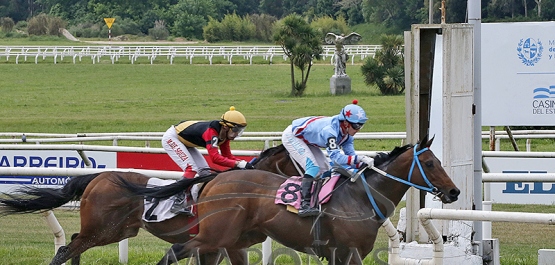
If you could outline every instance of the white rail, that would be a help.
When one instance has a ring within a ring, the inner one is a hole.
[[[214,57],[221,57],[233,65],[233,58],[238,57],[248,60],[251,65],[254,57],[260,57],[272,63],[274,57],[281,57],[285,60],[287,58],[280,46],[162,46],[126,46],[114,45],[108,46],[0,46],[0,58],[5,57],[7,62],[13,57],[17,65],[20,61],[26,62],[28,58],[33,58],[35,64],[39,64],[40,59],[52,58],[55,64],[67,57],[71,58],[73,63],[81,62],[83,58],[89,58],[93,64],[100,62],[101,59],[108,58],[113,64],[123,58],[127,58],[133,65],[139,58],[146,58],[152,65],[157,60],[159,61],[164,60],[172,65],[177,58],[184,58],[189,60],[189,64],[193,64],[193,58],[202,58],[212,64]],[[354,58],[358,57],[362,60],[369,56],[374,56],[377,50],[381,49],[381,45],[344,45],[346,52],[351,56],[352,64],[354,64]],[[335,50],[335,45],[323,45],[323,52],[321,55],[324,61],[327,57],[333,57]]]
[[[432,264],[439,265],[444,264],[443,250],[444,250],[442,235],[435,227],[431,221],[432,219],[447,220],[485,221],[496,222],[512,222],[531,223],[555,225],[555,214],[539,213],[511,212],[503,212],[499,211],[493,212],[489,211],[469,210],[438,209],[430,208],[423,208],[418,211],[417,215],[422,225],[429,236],[433,243],[433,255],[432,259],[402,259],[395,257],[400,263],[389,263],[392,264]],[[394,251],[390,250],[390,254]],[[390,244],[392,243],[390,239]]]
[[[38,143],[100,141],[112,140],[116,146],[118,140],[142,140],[149,141],[153,140],[160,141],[163,132],[139,132],[137,133],[86,133],[76,134],[0,133],[0,137],[12,137],[12,139],[0,139],[0,143],[4,142],[11,143],[34,142],[38,144],[31,145],[23,144],[0,144],[0,150],[75,150],[79,152],[87,151],[166,153],[162,148],[147,148],[112,146],[78,145],[70,144],[58,145],[54,144],[42,145]],[[73,176],[111,170],[126,171],[136,171],[152,177],[180,179],[182,174],[181,172],[129,169],[77,169],[55,168],[0,168],[0,175],[26,175]],[[391,223],[387,222],[383,224],[390,239],[390,243],[397,241],[390,249],[390,261],[399,262],[390,264],[443,264],[443,243],[440,238],[431,237],[434,241],[434,258],[430,260],[412,260],[398,257],[398,235],[396,230]],[[555,174],[550,173],[544,174],[517,174],[483,173],[483,182],[519,182],[523,181],[530,182],[555,182]],[[555,158],[555,152],[517,152],[483,151],[483,157],[517,157],[540,158]],[[246,132],[243,137],[237,139],[247,141],[259,140],[270,141],[281,141],[281,132]],[[407,137],[404,132],[383,132],[379,133],[358,133],[355,138],[360,139],[398,139],[403,140]],[[523,132],[513,131],[514,138],[555,138],[555,131],[527,131]],[[234,150],[234,155],[256,156],[261,153],[258,151],[244,151]],[[54,222],[51,226],[55,234],[61,233]],[[363,151],[359,153],[373,156],[377,153],[373,151]],[[499,138],[507,138],[506,134],[500,132],[495,136]],[[489,138],[489,132],[482,132],[482,138]],[[482,214],[490,216],[486,210],[472,215],[478,215]],[[502,220],[494,214],[493,221]],[[457,220],[475,220],[465,217]],[[207,151],[200,149],[204,155]],[[57,241],[56,246],[63,244]],[[125,262],[120,255],[120,261]],[[51,219],[54,215],[47,215]],[[37,137],[36,139],[26,137]],[[461,210],[449,210],[453,211],[463,211]],[[392,253],[396,253],[392,258]]]

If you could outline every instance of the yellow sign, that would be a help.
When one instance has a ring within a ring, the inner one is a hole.
[[[104,20],[109,29],[110,29],[115,20],[115,18],[104,18]]]

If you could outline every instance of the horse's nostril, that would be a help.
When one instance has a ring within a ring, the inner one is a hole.
[[[460,190],[458,188],[454,188],[449,191],[450,196],[454,196],[455,197],[459,195],[460,194]]]

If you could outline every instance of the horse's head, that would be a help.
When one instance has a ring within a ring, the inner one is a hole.
[[[429,140],[427,136],[411,149],[413,151],[407,151],[400,155],[398,159],[405,159],[410,165],[408,176],[408,182],[415,184],[415,187],[425,191],[427,191],[439,197],[443,203],[450,203],[455,202],[458,198],[460,191],[452,181],[443,168],[439,160],[429,148],[433,142],[433,138]]]

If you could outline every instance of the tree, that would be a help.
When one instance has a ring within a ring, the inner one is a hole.
[[[382,49],[376,52],[375,58],[368,57],[361,68],[365,83],[368,85],[377,85],[383,95],[394,95],[403,93],[405,88],[404,75],[404,64],[403,45],[404,41],[401,35],[383,35],[381,39]]]
[[[362,12],[366,22],[379,23],[385,24],[386,26],[406,30],[410,29],[411,24],[420,23],[422,22],[418,19],[418,15],[424,6],[424,1],[418,0],[362,0]]]
[[[180,36],[193,39],[203,39],[203,27],[207,25],[209,17],[216,17],[216,6],[214,5],[214,1],[198,0],[178,0],[180,1],[169,9],[174,19],[173,24],[171,27],[171,33],[175,36]]]
[[[1,28],[4,33],[10,33],[13,29],[15,25],[14,20],[8,17],[3,17],[1,18],[0,19],[0,24]]]
[[[292,85],[291,95],[296,96],[302,96],[304,92],[309,75],[313,60],[314,59],[320,59],[323,51],[320,40],[317,33],[315,31],[301,16],[295,14],[291,14],[278,23],[273,39],[275,43],[281,46],[286,56],[288,56],[290,62],[291,80],[291,87]],[[299,82],[295,80],[295,66],[301,71],[301,81]]]

